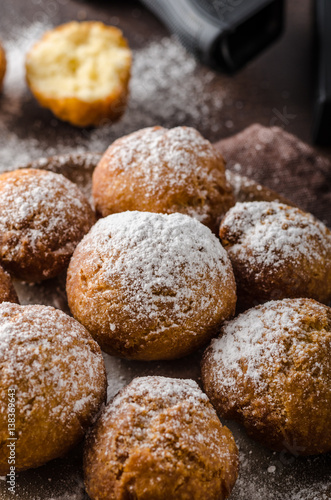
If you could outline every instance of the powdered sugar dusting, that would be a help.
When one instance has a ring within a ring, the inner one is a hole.
[[[215,127],[219,121],[219,113],[223,106],[223,99],[225,95],[225,90],[221,88],[209,94],[206,90],[215,77],[213,72],[207,71],[197,76],[197,61],[173,38],[163,38],[134,53],[133,72],[131,86],[132,100],[131,109],[137,114],[136,119],[148,126],[160,122],[166,122],[169,127],[181,124],[199,123],[203,127],[208,125],[208,128]],[[144,108],[144,116],[139,115]],[[166,101],[163,100],[166,93]]]
[[[91,131],[78,131],[63,125],[41,109],[29,95],[24,81],[23,54],[30,44],[49,27],[45,24],[35,23],[26,29],[20,23],[16,30],[13,24],[9,31],[15,35],[12,40],[2,40],[7,50],[8,68],[4,93],[0,102],[0,170],[8,170],[39,157],[68,152],[89,150],[104,151],[114,139],[142,127],[160,123],[166,126],[175,126],[181,123],[198,127],[207,131],[209,138],[214,132],[214,140],[218,139],[221,120],[220,110],[226,93],[225,82],[219,84],[217,90],[212,95],[208,90],[209,81],[216,77],[210,71],[203,74],[196,72],[196,63],[175,40],[166,38],[152,43],[134,53],[135,59],[131,84],[131,98],[127,113],[119,123]],[[281,453],[274,456],[265,449],[248,440],[244,433],[232,421],[230,425],[240,446],[241,456],[240,475],[232,495],[233,500],[252,498],[259,500],[327,500],[331,497],[331,483],[328,475],[330,458],[323,456],[303,460]],[[67,458],[52,462],[44,467],[19,476],[18,482],[20,499],[39,500],[87,499],[83,484],[80,458],[69,456]],[[159,373],[190,377],[192,369],[198,381],[197,358],[177,363],[134,363],[107,356],[109,368],[109,380],[112,389],[116,390],[116,386],[123,385],[123,380],[129,381],[133,374],[150,373],[154,370]],[[60,294],[62,307],[67,307],[63,284],[56,281],[53,286],[27,287],[23,295],[31,302],[56,303]],[[1,481],[0,497],[7,500],[8,494],[5,481]],[[277,463],[277,470],[275,474],[266,473],[268,463]],[[144,95],[144,85],[148,90],[148,100]],[[18,92],[12,92],[13,85],[17,85]],[[60,6],[68,0],[58,0]],[[54,3],[47,3],[48,8],[54,7]],[[167,113],[167,124],[162,118]],[[26,117],[23,127],[21,117]],[[40,0],[33,2],[41,5]],[[47,478],[53,478],[48,484]],[[4,113],[5,104],[8,112]],[[19,127],[19,133],[14,132]]]
[[[25,234],[33,247],[42,237],[46,237],[42,233],[46,232],[50,235],[59,232],[74,232],[74,227],[66,227],[64,214],[68,212],[79,213],[84,216],[87,211],[87,205],[76,185],[70,182],[61,175],[50,172],[44,173],[38,170],[34,177],[30,169],[28,177],[23,174],[28,171],[20,170],[22,179],[19,184],[17,176],[0,179],[0,201],[1,205],[0,222],[0,230],[2,234],[9,230],[19,230],[26,229]],[[27,227],[27,220],[34,222]],[[10,249],[6,248],[3,252],[10,253]]]
[[[146,376],[148,377],[138,377],[115,397],[112,403],[112,407],[114,408],[121,405],[125,401],[131,400],[133,401],[138,398],[146,398],[146,401],[152,400],[162,400],[162,403],[171,406],[176,405],[184,400],[192,404],[201,401],[208,402],[208,397],[201,390],[195,381],[188,379],[180,379],[164,377]]]
[[[294,366],[302,364],[305,358],[310,359],[310,371],[307,375],[312,374],[316,377],[326,377],[326,368],[322,366],[318,359],[319,343],[318,335],[326,335],[327,321],[327,315],[331,313],[328,307],[310,299],[284,299],[280,301],[270,301],[264,305],[253,308],[240,315],[233,320],[225,323],[222,329],[222,336],[212,341],[209,353],[210,358],[215,367],[214,374],[216,383],[232,390],[229,394],[230,399],[242,385],[242,378],[250,381],[257,391],[267,390],[270,378],[279,376],[287,366]],[[315,349],[314,354],[308,345],[315,342]]]
[[[94,180],[94,191],[97,208],[99,200],[101,207],[109,208],[109,212],[117,212],[116,200],[112,206],[112,198],[109,194],[109,207],[99,192],[108,177],[110,186],[105,188],[105,198],[112,189],[114,179],[114,191],[113,198],[126,199],[131,200],[140,189],[143,194],[143,203],[150,203],[156,207],[162,206],[162,210],[156,208],[155,212],[183,212],[207,224],[211,224],[211,215],[214,214],[213,221],[223,213],[233,204],[232,196],[226,184],[223,159],[207,140],[202,137],[195,129],[188,127],[176,127],[169,130],[161,127],[150,127],[129,135],[113,143],[107,151],[98,168]],[[140,205],[135,208],[140,209]]]
[[[293,203],[274,191],[238,173],[241,169],[241,165],[238,164],[234,165],[234,171],[226,170],[225,172],[227,180],[232,187],[234,196],[237,202],[269,201],[273,201],[293,206]]]
[[[237,450],[233,441],[227,430],[222,427],[212,406],[194,381],[153,376],[136,378],[125,388],[120,393],[106,409],[92,434],[93,437],[86,450],[86,460],[92,467],[86,470],[87,485],[90,486],[96,480],[90,473],[91,468],[96,475],[99,467],[103,467],[106,458],[111,479],[120,482],[122,474],[129,468],[132,455],[145,457],[147,452],[151,463],[155,464],[153,472],[160,477],[160,481],[166,483],[168,474],[172,474],[173,480],[181,484],[183,475],[190,484],[195,476],[196,471],[199,476],[199,482],[209,481],[213,489],[217,488],[211,479],[222,468],[227,488],[231,489],[236,477],[237,463]],[[136,485],[134,481],[127,489],[134,494]],[[210,460],[202,459],[207,453]],[[178,467],[183,473],[177,475]],[[146,487],[153,488],[152,482]]]
[[[274,202],[248,202],[246,203],[237,203],[226,215],[222,222],[221,229],[221,236],[227,243],[228,253],[236,258],[245,260],[255,265],[282,267],[285,261],[296,262],[304,257],[308,263],[310,261],[317,265],[323,266],[328,255],[331,243],[331,233],[324,225],[310,214],[304,213],[298,209]]]
[[[80,324],[60,311],[47,306],[20,306],[3,302],[0,306],[0,361],[3,368],[2,377],[2,387],[17,386],[17,419],[19,411],[22,419],[27,420],[30,414],[34,414],[36,405],[40,407],[40,411],[47,407],[44,425],[69,425],[75,415],[94,414],[102,401],[105,388],[104,367],[100,349],[87,332]],[[6,400],[2,399],[0,403],[1,414],[6,414]]]
[[[37,22],[21,30],[17,31],[11,40],[3,41],[6,50],[7,66],[5,81],[5,97],[1,102],[1,116],[6,122],[10,122],[12,116],[21,115],[24,104],[28,99],[28,93],[25,78],[25,55],[35,41],[37,41],[50,26]]]
[[[52,254],[54,258],[59,260],[59,270],[61,271],[72,254],[78,242],[89,229],[94,221],[94,215],[89,204],[76,185],[61,175],[46,171],[39,170],[23,169],[0,176],[0,200],[1,210],[0,217],[1,249],[0,254],[4,265],[18,265],[20,270],[29,274],[29,266],[32,253],[35,259],[45,259],[40,265],[41,276],[48,277],[54,270],[51,264],[46,262],[48,256]],[[24,255],[27,262],[23,262]]]
[[[219,307],[222,307],[223,294],[231,284],[232,274],[231,264],[225,251],[210,230],[192,218],[181,214],[158,214],[143,212],[126,212],[111,215],[100,220],[78,246],[75,254],[83,251],[85,267],[90,270],[95,269],[95,273],[91,271],[91,280],[98,279],[111,286],[120,279],[120,286],[124,294],[125,300],[121,306],[135,322],[149,320],[158,321],[161,305],[171,309],[171,316],[167,320],[172,324],[182,324],[190,317],[194,316],[197,310],[206,311],[213,304],[215,290],[219,290]],[[114,317],[111,321],[112,330],[118,326],[118,318]],[[165,326],[161,321],[158,327],[161,331]]]
[[[156,186],[160,183],[165,165],[172,176],[169,182],[174,185],[187,184],[187,176],[193,171],[197,171],[197,176],[201,175],[210,176],[210,172],[204,170],[201,166],[206,161],[214,160],[217,154],[208,141],[203,138],[195,129],[187,127],[176,127],[169,130],[161,128],[148,128],[138,133],[129,135],[125,139],[125,147],[120,140],[114,143],[105,158],[111,163],[113,156],[119,164],[115,165],[121,170],[128,171],[134,177],[138,175],[137,170],[141,165],[151,180],[151,184],[154,188],[153,193],[147,193],[147,196],[152,196],[155,192]]]

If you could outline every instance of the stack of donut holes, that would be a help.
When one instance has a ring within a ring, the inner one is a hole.
[[[116,140],[103,155],[72,155],[31,163],[29,167],[0,175],[0,261],[1,265],[0,358],[5,377],[1,384],[1,404],[7,400],[8,390],[16,390],[18,416],[17,470],[36,467],[70,450],[88,430],[85,446],[84,467],[86,490],[92,499],[224,499],[229,496],[238,475],[238,452],[231,432],[219,422],[218,416],[239,421],[251,436],[274,450],[294,450],[298,454],[307,455],[331,452],[331,309],[327,306],[331,298],[331,234],[324,224],[269,190],[226,171],[223,157],[195,129],[150,127]],[[101,352],[134,360],[164,360],[184,357],[211,342],[202,359],[202,380],[205,393],[192,381],[152,376],[135,379],[105,407],[106,375]],[[74,319],[47,306],[20,306],[10,277],[29,282],[39,282],[54,277],[67,270],[67,300]],[[75,183],[56,172],[67,166],[74,180],[78,168],[92,173],[92,196],[94,209]],[[0,450],[4,449],[8,422],[0,417]],[[9,473],[7,462],[0,459],[0,474]],[[44,433],[48,433],[47,445],[37,446],[44,441]]]

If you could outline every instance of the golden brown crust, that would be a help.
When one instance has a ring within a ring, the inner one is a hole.
[[[196,383],[190,380],[169,379],[155,376],[137,378],[118,395],[106,409],[86,441],[84,460],[85,486],[92,500],[123,500],[129,498],[140,500],[202,500],[222,500],[228,497],[236,480],[238,468],[238,452],[231,432],[221,424],[207,397],[201,392]]]
[[[0,306],[0,367],[1,371],[0,394],[0,475],[9,473],[8,459],[10,451],[8,446],[9,431],[13,429],[15,438],[15,465],[17,471],[39,466],[55,458],[63,455],[80,441],[88,428],[95,419],[106,396],[106,373],[101,350],[82,325],[59,310],[41,305],[22,306],[2,302]],[[14,416],[14,426],[9,430],[8,408]]]
[[[294,207],[274,202],[249,202],[247,203],[237,203],[225,216],[220,227],[220,237],[223,245],[226,249],[233,265],[238,291],[238,306],[242,310],[272,299],[279,299],[287,297],[310,297],[327,304],[331,298],[331,232],[319,221],[310,214],[304,212]]]
[[[279,451],[287,451],[296,455],[312,455],[331,451],[331,435],[330,431],[331,411],[331,368],[330,361],[331,339],[331,309],[311,299],[284,299],[280,301],[272,301],[249,310],[225,324],[218,339],[213,340],[204,355],[202,363],[202,376],[204,389],[221,417],[237,420],[244,425],[249,435],[272,449]]]
[[[58,98],[49,97],[39,91],[27,77],[28,84],[32,92],[40,104],[44,107],[51,110],[55,116],[64,121],[66,121],[78,127],[97,126],[107,124],[117,120],[124,112],[126,107],[128,95],[128,88],[120,89],[115,93],[106,98],[91,102],[86,102],[80,99],[74,97]],[[126,84],[128,84],[129,76]]]
[[[8,273],[4,271],[4,270],[0,265],[0,303],[3,302],[8,302],[19,303],[18,298],[14,287],[10,277]]]
[[[225,177],[225,165],[222,156],[194,129],[187,127],[177,127],[169,130],[161,127],[153,127],[140,130],[117,140],[107,150],[93,173],[93,195],[97,211],[103,216],[128,210],[135,210],[162,213],[183,213],[196,218],[217,234],[219,223],[222,217],[235,202],[231,188]]]
[[[39,88],[38,81],[32,76],[31,66],[33,62],[34,54],[34,50],[51,38],[54,33],[62,32],[65,37],[67,32],[73,26],[78,26],[77,22],[73,21],[59,26],[45,33],[41,40],[35,44],[26,57],[26,80],[32,92],[38,101],[42,106],[51,110],[55,116],[76,126],[81,127],[96,126],[115,121],[124,113],[128,99],[131,62],[124,61],[119,72],[119,82],[107,96],[90,100],[83,99],[73,94],[60,97],[52,95]],[[101,32],[110,33],[114,36],[117,46],[129,49],[127,41],[123,36],[122,32],[118,28],[111,26],[107,26],[100,22],[91,21],[79,23],[82,28],[89,30],[96,26],[100,28]]]
[[[71,312],[90,332],[105,352],[127,358],[144,360],[173,359],[187,355],[206,343],[213,336],[217,334],[220,324],[234,314],[236,299],[235,283],[231,265],[226,252],[209,229],[192,218],[181,214],[161,214],[142,212],[123,212],[100,219],[77,247],[70,262],[67,275],[67,297]]]
[[[43,170],[21,169],[0,175],[0,260],[5,269],[19,279],[35,282],[54,277],[65,269],[77,244],[88,231],[95,221],[95,216],[88,202],[75,184],[71,182],[61,175]]]
[[[6,57],[4,49],[0,42],[0,91],[1,91],[5,74],[6,72]]]

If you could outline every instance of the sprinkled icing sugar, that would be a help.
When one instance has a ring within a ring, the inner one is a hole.
[[[96,434],[100,433],[100,441],[96,443],[96,453],[101,452],[101,461],[104,448],[108,460],[111,464],[117,480],[125,470],[125,464],[130,462],[130,456],[147,448],[150,456],[162,461],[159,465],[162,476],[162,469],[166,475],[168,466],[186,465],[189,476],[191,467],[199,470],[202,476],[213,474],[209,467],[222,468],[226,470],[225,477],[230,474],[234,483],[237,459],[236,449],[227,429],[222,428],[215,411],[207,397],[193,380],[173,379],[153,376],[136,378],[116,396],[111,404],[107,406],[97,426]],[[207,448],[211,461],[199,460]]]
[[[203,138],[195,129],[188,127],[176,127],[168,130],[162,127],[151,127],[125,137],[125,147],[119,142],[115,142],[105,155],[110,163],[113,156],[116,158],[117,166],[120,170],[129,170],[131,175],[135,176],[137,167],[142,166],[156,186],[160,182],[162,172],[165,163],[174,176],[172,180],[172,184],[187,182],[186,179],[188,172],[197,171],[197,175],[203,174],[207,176],[211,173],[203,171],[201,167],[200,162],[211,160],[218,154],[208,141]]]
[[[114,285],[123,291],[121,307],[134,322],[149,320],[155,323],[158,333],[168,328],[170,324],[181,324],[191,317],[195,317],[198,311],[208,311],[212,304],[215,309],[215,290],[219,291],[217,307],[223,308],[223,293],[229,293],[228,289],[234,288],[232,268],[226,252],[209,229],[190,217],[180,214],[159,214],[144,212],[123,212],[100,219],[93,227],[78,246],[72,261],[83,259],[82,269],[89,275],[90,289],[94,287],[97,294],[100,287],[92,285],[96,282],[101,282],[111,289]],[[109,317],[104,320],[110,321],[112,330],[120,326],[116,315],[111,319],[110,308]],[[165,322],[160,320],[160,312],[165,306],[170,315]],[[215,311],[211,309],[209,317],[214,317]],[[112,298],[109,302],[109,308],[112,307]],[[70,280],[70,263],[68,279]]]
[[[226,322],[222,328],[222,336],[212,341],[208,356],[214,365],[213,375],[216,383],[225,388],[231,389],[228,394],[230,400],[244,384],[243,379],[252,383],[257,391],[267,389],[271,377],[279,377],[281,383],[283,373],[289,368],[303,365],[309,359],[309,375],[328,378],[326,362],[323,368],[318,355],[320,350],[319,337],[331,335],[327,333],[330,311],[328,307],[310,299],[284,299],[280,301],[270,301],[264,305],[253,308],[240,315],[231,321]]]
[[[222,222],[220,231],[221,237],[226,245],[230,256],[247,261],[254,265],[282,267],[285,261],[295,262],[299,259],[305,258],[307,262],[312,262],[316,265],[323,265],[330,251],[331,239],[331,233],[324,225],[310,214],[302,212],[298,209],[274,202],[247,202],[237,204],[229,210]]]
[[[71,422],[74,415],[83,415],[90,411],[95,412],[100,404],[104,387],[104,367],[100,349],[87,332],[78,322],[56,309],[44,306],[21,306],[2,302],[0,306],[0,364],[2,368],[2,377],[1,381],[3,390],[13,384],[17,389],[17,418],[26,419],[40,407],[40,410],[47,406],[47,425],[66,425]],[[6,415],[6,397],[1,397],[0,402],[0,415]],[[7,428],[3,424],[2,431]]]
[[[226,178],[233,190],[233,194],[237,202],[269,201],[272,201],[282,203],[289,205],[294,205],[289,200],[285,200],[285,198],[267,187],[257,183],[251,179],[238,173],[236,167],[240,167],[239,172],[242,167],[237,163],[234,167],[235,171],[227,170],[225,172]]]
[[[173,406],[183,401],[193,404],[199,401],[209,402],[207,395],[203,393],[196,382],[190,379],[181,379],[157,376],[147,376],[145,377],[138,377],[131,382],[128,386],[117,395],[111,403],[113,408],[119,406],[124,402],[139,400],[140,404],[140,398],[146,398],[146,401],[155,400],[155,401],[162,400],[164,406]]]
[[[36,170],[21,170],[14,174],[6,174],[0,178],[0,198],[1,210],[0,214],[1,256],[4,262],[8,262],[19,257],[24,249],[31,248],[39,248],[42,244],[46,248],[45,252],[54,252],[54,254],[72,254],[80,237],[88,231],[93,221],[93,214],[90,206],[76,185],[60,174]]]
[[[64,152],[94,150],[103,151],[111,141],[138,128],[164,122],[163,115],[167,112],[167,126],[176,126],[179,122],[206,129],[209,135],[214,131],[214,140],[218,139],[220,127],[220,113],[226,85],[219,85],[215,93],[208,92],[208,83],[214,76],[209,72],[202,76],[195,73],[196,64],[173,38],[154,42],[136,52],[131,85],[131,98],[127,114],[118,124],[91,131],[60,130],[58,120],[40,120],[40,114],[28,93],[24,79],[24,53],[30,44],[39,38],[50,26],[36,22],[29,28],[11,25],[9,31],[16,36],[12,41],[3,39],[7,50],[8,68],[4,93],[1,99],[0,120],[0,170],[8,170],[36,158]],[[264,476],[265,466],[269,459],[267,451],[257,446],[252,456],[253,443],[247,439],[243,433],[231,424],[242,453],[241,472],[231,498],[245,500],[252,498],[259,500],[329,500],[331,496],[331,483],[326,470],[329,466],[327,456],[323,462],[323,457],[301,460],[277,455],[277,474]],[[71,456],[41,469],[33,470],[19,476],[19,493],[22,500],[84,500],[88,497],[84,491],[80,459],[77,465],[73,465]],[[195,359],[186,363],[132,363],[105,355],[109,364],[108,378],[112,388],[119,384],[121,377],[129,382],[133,374],[150,373],[154,370],[164,374],[180,375],[191,376],[188,364],[195,370],[199,362]],[[30,287],[24,290],[25,301],[57,303],[59,294],[64,295],[63,286],[55,282],[54,291],[44,287]],[[15,134],[13,125],[18,125],[28,109],[32,111],[32,117],[27,135]],[[3,486],[0,492],[1,499],[6,500],[9,494],[3,477]],[[42,482],[41,477],[52,477],[52,488]],[[66,307],[65,298],[62,299],[62,307]],[[275,481],[270,480],[270,476],[275,476]],[[63,5],[67,0],[59,0]],[[147,90],[144,96],[144,85]]]
[[[170,127],[182,124],[199,127],[202,132],[214,131],[215,139],[220,126],[219,113],[223,106],[225,91],[222,86],[215,91],[211,86],[216,76],[213,72],[201,69],[198,73],[196,60],[173,38],[164,38],[150,43],[144,47],[134,51],[134,57],[130,87],[130,98],[126,113],[119,122],[90,130],[82,130],[67,126],[47,113],[42,111],[31,95],[26,85],[24,62],[26,52],[51,26],[46,23],[36,22],[27,27],[21,26],[11,30],[11,39],[3,41],[6,51],[8,64],[0,106],[0,171],[6,171],[40,157],[72,152],[103,151],[117,138],[141,128],[165,123]],[[26,109],[30,112],[31,122],[27,123]],[[21,130],[24,120],[24,132],[17,134],[13,130]]]
[[[224,210],[223,204],[232,205],[231,193],[226,191],[226,183],[223,160],[219,153],[195,129],[188,127],[176,127],[169,130],[161,127],[150,127],[129,135],[113,143],[107,151],[104,158],[101,162],[101,172],[105,169],[105,175],[109,176],[110,190],[113,182],[117,187],[114,196],[129,198],[134,195],[136,189],[142,190],[144,199],[151,200],[156,207],[161,206],[163,210],[154,210],[165,212],[164,207],[168,208],[168,212],[183,212],[205,223],[210,222],[211,214],[219,209],[219,217]],[[96,201],[98,204],[98,187],[95,188]],[[98,169],[95,182],[98,186]],[[103,201],[101,196],[101,207]]]

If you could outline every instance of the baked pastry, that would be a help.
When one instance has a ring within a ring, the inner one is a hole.
[[[286,450],[296,455],[312,455],[331,451],[331,357],[331,309],[311,299],[302,298],[272,301],[249,310],[222,326],[220,337],[212,341],[205,353],[202,363],[202,375],[204,389],[221,417],[237,420],[243,424],[249,435],[276,451]]]
[[[100,219],[77,247],[70,262],[67,275],[67,294],[69,307],[74,317],[86,327],[105,352],[131,359],[150,360],[179,358],[192,352],[216,335],[222,322],[233,315],[236,302],[235,282],[230,261],[225,250],[209,229],[194,219],[182,214],[159,214],[143,212],[125,212]]]
[[[55,276],[66,268],[76,245],[88,231],[95,221],[95,216],[90,205],[77,186],[61,175],[43,170],[23,169],[0,174],[0,259],[1,263],[9,273],[22,280],[36,282]]]
[[[232,191],[225,177],[224,159],[195,129],[187,127],[177,127],[169,130],[161,127],[152,127],[143,129],[115,141],[107,150],[93,173],[93,197],[97,211],[103,216],[128,210],[135,210],[162,213],[172,213],[177,212],[190,215],[206,225],[217,234],[221,218],[234,203]]]
[[[14,287],[10,277],[8,273],[0,266],[0,303],[3,302],[11,302],[18,303],[18,298]]]
[[[310,297],[327,304],[331,298],[331,232],[319,221],[311,215],[296,208],[274,202],[237,203],[225,216],[220,227],[220,237],[223,245],[227,251],[232,263],[238,288],[238,304],[242,309],[273,299],[279,299],[287,297]]]
[[[124,112],[127,100],[131,66],[131,52],[121,31],[117,28],[93,21],[83,22],[71,21],[45,33],[42,39],[34,45],[26,57],[26,74],[27,82],[32,92],[41,105],[51,110],[55,116],[76,126],[83,127],[100,124],[118,119]]]
[[[238,452],[232,433],[221,424],[207,397],[193,380],[178,379],[150,376],[135,379],[117,395],[101,416],[86,441],[84,461],[85,483],[88,494],[92,500],[118,500],[126,498],[162,500],[174,499],[179,500],[222,500],[228,497],[236,480],[238,471]]]
[[[0,91],[1,91],[5,74],[6,72],[6,57],[5,52],[0,42]]]
[[[0,306],[0,367],[1,371],[0,392],[0,474],[5,476],[9,471],[10,444],[14,443],[15,466],[18,471],[40,466],[50,460],[63,455],[81,440],[86,430],[95,418],[106,396],[106,375],[102,355],[99,347],[82,325],[61,311],[50,307],[40,305],[22,306],[3,302]],[[8,413],[12,414],[13,421],[9,421]]]

